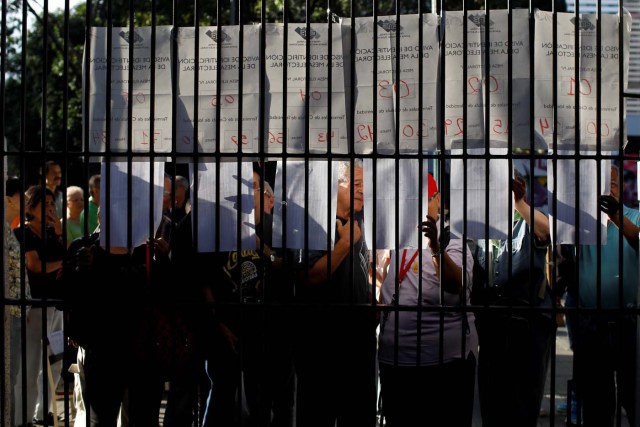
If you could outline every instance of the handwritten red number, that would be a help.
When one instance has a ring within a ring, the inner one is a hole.
[[[580,83],[579,90],[580,94],[586,96],[591,94],[592,90],[591,84],[589,80],[585,78],[581,78]],[[571,96],[575,95],[575,90],[576,80],[572,77],[570,80],[569,91],[567,95]]]

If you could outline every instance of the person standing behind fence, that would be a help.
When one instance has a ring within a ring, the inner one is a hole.
[[[636,317],[634,313],[609,312],[605,313],[579,311],[578,315],[571,313],[566,314],[574,356],[574,378],[578,400],[582,402],[583,426],[612,427],[618,401],[625,410],[631,427],[635,425],[636,327]],[[579,272],[577,287],[569,286],[565,306],[570,307],[617,309],[633,309],[637,307],[637,290],[639,279],[638,266],[638,237],[640,229],[640,213],[622,204],[620,200],[621,187],[618,167],[612,166],[611,171],[611,181],[610,194],[599,196],[599,207],[608,217],[606,245],[582,245],[578,247],[577,257]],[[597,276],[598,252],[600,252],[600,281]],[[623,235],[622,252],[619,252],[620,229]],[[620,258],[622,257],[622,271],[618,270]],[[620,281],[622,277],[622,294],[620,294]]]
[[[98,212],[100,204],[100,186],[101,178],[99,174],[90,176],[88,187],[89,196],[88,211],[88,231],[89,235],[95,231],[99,223],[98,216]],[[83,210],[80,215],[79,221],[84,230],[84,224],[85,210]]]
[[[191,203],[190,200],[190,187],[189,182],[184,176],[176,175],[175,180],[175,203],[171,210],[170,215],[172,222],[172,229],[170,241],[172,261],[182,264],[187,263],[192,263],[195,250],[193,246],[192,231]]]
[[[475,313],[480,346],[478,370],[478,380],[483,427],[508,426],[536,427],[543,396],[551,346],[555,337],[555,321],[550,314],[533,311],[531,307],[552,307],[552,299],[545,272],[547,248],[550,242],[549,223],[547,216],[537,209],[531,214],[531,208],[526,199],[526,181],[518,175],[512,182],[514,206],[518,218],[513,227],[511,246],[507,240],[489,242],[489,255],[484,252],[486,247],[484,241],[477,242],[475,257],[479,268],[474,273],[474,290],[471,301],[475,304],[516,307],[512,310],[491,310]],[[487,275],[484,270],[489,264],[488,283],[483,283]]]
[[[63,217],[63,200],[64,196],[60,187],[62,180],[62,173],[60,165],[55,160],[50,160],[45,163],[43,178],[43,184],[54,194],[55,207],[58,217]]]
[[[273,191],[268,181],[263,180],[264,189],[260,188],[260,168],[254,163],[254,201],[256,216],[257,247],[263,251],[264,257],[265,278],[264,291],[265,310],[259,321],[263,323],[263,336],[254,343],[254,351],[262,356],[250,367],[248,375],[252,375],[254,384],[259,384],[258,393],[259,403],[257,417],[253,417],[259,425],[269,425],[275,427],[292,427],[294,418],[294,393],[295,389],[293,359],[294,326],[291,321],[290,307],[293,302],[293,280],[291,276],[291,259],[283,259],[282,256],[290,255],[292,251],[283,251],[272,249],[272,234],[274,198]]]
[[[202,330],[205,326],[202,290],[198,281],[192,280],[184,281],[185,277],[196,268],[195,251],[192,238],[191,207],[189,193],[189,182],[184,176],[175,175],[175,198],[172,204],[171,197],[174,180],[166,173],[164,184],[164,191],[169,193],[168,198],[163,198],[163,221],[156,233],[156,249],[164,239],[168,246],[170,261],[170,280],[166,282],[162,297],[165,303],[162,309],[163,318],[169,320],[169,328],[181,345],[176,345],[171,356],[171,368],[167,371],[165,380],[171,382],[163,424],[167,426],[180,426],[193,423],[193,414],[197,399],[197,388],[200,377],[204,372],[204,356],[202,348]]]
[[[79,348],[77,361],[82,377],[78,375],[75,380],[80,382],[78,394],[82,402],[75,423],[82,426],[118,426],[119,415],[124,402],[126,389],[139,368],[133,355],[134,339],[139,330],[139,312],[146,272],[144,265],[134,259],[127,248],[113,246],[106,249],[100,246],[100,230],[96,229],[92,235],[75,240],[69,248],[69,253],[58,279],[64,288],[65,306],[68,321],[67,332],[70,342]],[[117,315],[113,316],[114,304],[117,304]]]
[[[296,278],[296,296],[303,305],[300,310],[295,356],[298,383],[297,412],[297,423],[301,426],[334,426],[337,420],[339,426],[376,426],[375,314],[366,305],[372,302],[372,291],[368,281],[369,265],[368,249],[361,230],[363,203],[363,168],[361,160],[355,160],[352,181],[349,161],[340,162],[335,234],[334,238],[335,244],[332,252],[316,251],[302,252],[298,258],[299,262]],[[353,201],[350,195],[353,185]]]
[[[460,427],[471,426],[472,419],[478,342],[473,313],[457,312],[453,309],[442,317],[439,312],[402,311],[398,313],[385,311],[382,316],[379,349],[379,361],[383,416],[388,427],[416,425],[455,426]],[[472,253],[468,248],[464,251],[463,240],[449,237],[448,226],[438,239],[439,227],[440,195],[434,178],[428,173],[428,217],[420,226],[427,240],[428,250],[422,250],[421,271],[417,250],[402,250],[399,267],[396,261],[398,257],[392,250],[389,271],[382,285],[382,303],[392,307],[397,303],[404,306],[463,306],[469,303],[473,263]],[[466,255],[466,273],[463,269],[463,260]],[[398,282],[398,295],[396,295],[396,278]],[[443,346],[439,346],[442,334]],[[441,284],[444,291],[441,298]]]
[[[79,186],[69,186],[67,189],[67,208],[66,229],[67,247],[69,247],[74,240],[83,236],[84,234],[83,230],[84,226],[80,220],[80,216],[84,207],[84,191]]]
[[[277,275],[274,270],[283,262],[268,245],[271,241],[271,223],[266,213],[262,212],[261,199],[263,193],[260,176],[257,170],[253,172],[254,212],[257,234],[264,239],[258,243],[258,250],[247,250],[215,254],[217,259],[215,277],[205,288],[206,301],[217,304],[212,308],[212,325],[206,367],[211,383],[211,387],[203,424],[205,427],[222,425],[226,426],[241,425],[239,408],[248,410],[248,426],[292,426],[293,378],[290,345],[284,335],[290,327],[270,311],[269,303],[282,302],[278,297],[290,282],[274,282],[278,279],[283,279],[284,274]],[[241,371],[246,399],[246,405],[238,399],[240,387]],[[205,268],[210,277],[212,262],[201,262],[201,266]],[[275,325],[283,327],[275,331],[271,330]],[[270,286],[268,293],[265,284]]]
[[[9,333],[10,337],[8,350],[10,354],[8,383],[11,388],[20,381],[19,372],[22,349],[21,341],[22,311],[18,301],[22,298],[21,263],[21,254],[20,245],[10,225],[15,218],[20,216],[21,211],[20,198],[21,183],[18,177],[9,177],[5,185],[5,207],[4,272],[5,296],[10,299],[18,300],[7,306],[5,321],[9,323]],[[9,393],[11,401],[9,406],[10,414],[9,425],[17,425],[11,421],[17,416],[14,412],[16,399],[22,399],[20,395]],[[25,276],[24,299],[31,299],[28,276]]]
[[[29,187],[25,196],[25,209],[27,220],[25,224],[20,226],[14,230],[17,238],[24,246],[25,255],[31,292],[34,299],[58,299],[63,296],[56,278],[66,251],[61,241],[62,227],[56,212],[54,195],[49,189],[38,186]],[[31,417],[42,420],[45,412],[38,389],[38,379],[39,375],[46,381],[46,370],[44,376],[42,370],[42,340],[52,333],[63,329],[63,313],[54,306],[48,306],[46,312],[46,330],[41,330],[43,313],[43,307],[31,307],[27,318],[26,365],[21,366],[21,372],[26,372],[26,413],[28,420],[22,420],[22,398],[16,406],[16,418],[18,426],[31,421]],[[54,385],[60,379],[61,361],[52,366]],[[16,384],[16,396],[22,396],[22,380]],[[56,390],[48,390],[49,404],[45,406],[49,409],[52,396]],[[43,202],[45,206],[45,217],[42,217],[42,206]]]

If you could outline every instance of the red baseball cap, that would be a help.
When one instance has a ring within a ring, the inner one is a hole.
[[[438,187],[436,182],[434,178],[431,173],[428,173],[427,176],[428,183],[427,184],[428,189],[427,193],[428,195],[428,199],[431,199],[438,191]]]

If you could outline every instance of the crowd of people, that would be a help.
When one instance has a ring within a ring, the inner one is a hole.
[[[417,227],[424,236],[423,248],[372,252],[364,239],[364,164],[357,160],[340,162],[333,246],[326,251],[288,250],[272,247],[274,192],[264,173],[264,164],[254,163],[253,183],[257,249],[219,253],[197,253],[194,243],[189,179],[165,173],[162,220],[154,236],[138,248],[100,246],[100,175],[91,176],[86,188],[68,185],[64,204],[60,165],[47,161],[40,184],[24,189],[20,178],[8,177],[5,187],[5,322],[10,335],[7,369],[13,387],[8,426],[52,425],[51,400],[54,393],[47,385],[45,338],[61,330],[67,338],[65,353],[74,355],[50,365],[55,388],[70,367],[74,375],[75,425],[158,426],[162,400],[166,398],[164,426],[336,426],[374,426],[382,419],[388,427],[418,425],[471,426],[476,379],[483,426],[537,426],[557,324],[555,315],[563,300],[568,308],[566,318],[575,360],[575,386],[584,426],[613,426],[617,400],[623,406],[632,425],[635,419],[636,315],[632,310],[590,310],[594,308],[634,309],[637,305],[639,213],[622,205],[620,171],[612,166],[610,192],[599,197],[599,208],[608,221],[607,246],[552,244],[548,214],[528,200],[528,180],[516,174],[510,184],[515,212],[510,240],[464,240],[448,229],[441,186],[429,172],[424,184],[427,215]]]

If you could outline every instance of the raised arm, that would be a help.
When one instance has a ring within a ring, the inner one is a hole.
[[[616,227],[622,230],[623,235],[627,241],[634,250],[638,251],[639,247],[639,238],[640,228],[633,223],[623,214],[623,210],[621,208],[621,203],[611,195],[603,195],[599,197],[599,206],[602,211],[607,214],[610,221],[613,222]]]
[[[339,239],[334,246],[334,248],[330,253],[331,265],[328,271],[329,257],[329,253],[325,254],[316,261],[307,271],[298,272],[298,279],[301,283],[312,286],[326,282],[329,277],[329,271],[332,275],[335,271],[347,257],[352,248],[351,233],[351,221],[347,220],[343,226],[339,219],[336,224]],[[361,236],[361,231],[358,222],[354,222],[353,242],[358,242]]]
[[[441,280],[444,290],[449,293],[456,294],[460,294],[463,287],[462,268],[456,264],[446,251],[445,248],[441,248],[438,237],[438,227],[436,221],[431,216],[427,216],[427,221],[421,222],[421,230],[427,239],[437,277]]]
[[[550,235],[550,229],[548,217],[537,209],[533,209],[533,219],[531,215],[531,206],[526,201],[524,196],[526,192],[526,183],[523,177],[516,177],[512,182],[512,188],[514,200],[514,207],[516,210],[530,227],[532,227],[534,233],[537,240],[542,241],[547,241]]]

